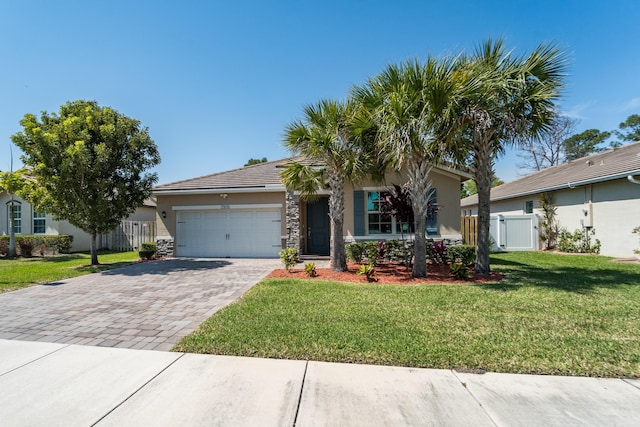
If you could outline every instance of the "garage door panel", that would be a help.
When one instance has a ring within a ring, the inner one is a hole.
[[[236,210],[178,211],[178,217],[177,232],[177,256],[208,257],[277,257],[280,249],[281,214],[279,210]]]

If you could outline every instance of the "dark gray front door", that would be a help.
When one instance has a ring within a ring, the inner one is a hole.
[[[321,197],[316,200],[307,204],[307,254],[328,255],[330,248],[330,225],[328,199],[327,197]]]

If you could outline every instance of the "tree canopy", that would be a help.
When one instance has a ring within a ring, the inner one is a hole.
[[[564,148],[566,161],[570,161],[578,159],[603,150],[604,149],[597,146],[611,136],[610,132],[603,132],[596,129],[589,129],[585,131],[567,138],[564,142]]]
[[[146,128],[141,126],[140,122],[121,114],[112,108],[99,106],[95,101],[78,100],[64,104],[57,113],[42,112],[39,118],[32,114],[26,114],[20,123],[24,130],[12,136],[12,141],[25,152],[22,160],[29,167],[34,178],[34,185],[31,189],[28,198],[39,209],[52,214],[57,219],[64,219],[92,236],[91,252],[93,265],[98,263],[96,240],[97,236],[111,231],[150,196],[152,187],[157,180],[157,174],[149,170],[161,161],[158,151]]]
[[[640,115],[636,114],[632,114],[624,122],[620,123],[619,127],[620,131],[615,131],[616,134],[621,141],[627,142],[631,142],[640,141]]]
[[[250,158],[244,166],[249,166],[262,163],[265,163],[269,160],[265,157],[260,158],[262,159],[256,158]]]

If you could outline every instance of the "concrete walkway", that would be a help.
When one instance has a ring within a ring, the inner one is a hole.
[[[203,355],[5,340],[0,340],[0,425],[5,426],[278,426],[526,426],[640,426],[640,381],[632,380],[500,374],[490,373],[482,375],[440,370]]]
[[[6,293],[0,295],[0,337],[5,339],[155,350],[169,350],[181,338],[194,330],[214,313],[236,299],[270,272],[282,265],[279,259],[169,259],[137,264],[101,273],[88,275]]]

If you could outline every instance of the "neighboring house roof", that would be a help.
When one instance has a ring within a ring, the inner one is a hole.
[[[640,175],[640,141],[639,141],[545,169],[491,189],[491,201],[496,201],[574,187],[624,178],[630,175]],[[461,200],[461,208],[478,204],[477,193]]]
[[[284,191],[285,187],[282,183],[279,174],[288,163],[293,161],[312,166],[321,166],[318,163],[302,156],[297,156],[253,165],[190,179],[155,186],[153,191],[154,195],[171,194],[192,194],[216,192],[270,191]],[[439,169],[454,173],[466,179],[471,176],[467,173],[447,167],[440,167]]]

